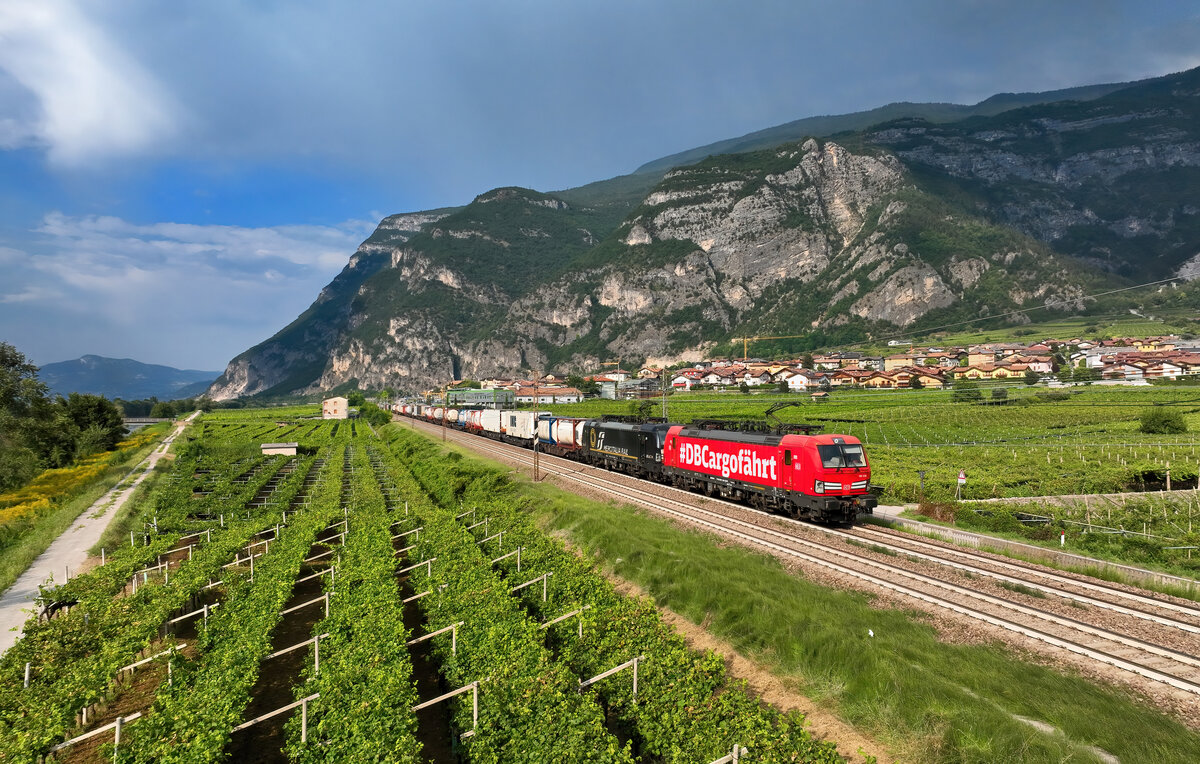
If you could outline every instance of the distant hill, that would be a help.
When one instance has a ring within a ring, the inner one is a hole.
[[[182,370],[162,365],[146,364],[130,359],[116,359],[86,354],[78,359],[43,365],[38,372],[39,379],[49,387],[52,394],[67,395],[71,392],[101,395],[111,399],[139,400],[154,397],[165,400],[193,397],[202,393],[221,373],[216,371]]]

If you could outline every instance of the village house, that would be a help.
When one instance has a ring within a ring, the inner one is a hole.
[[[771,373],[765,369],[747,369],[741,376],[740,383],[752,387],[769,385],[773,382]]]
[[[909,352],[891,355],[884,358],[883,371],[894,371],[909,366],[915,365],[920,363],[924,356],[920,353]]]
[[[873,370],[857,369],[841,369],[834,372],[828,377],[832,386],[850,386],[861,385],[865,379],[879,372]]]
[[[536,387],[523,387],[518,389],[515,396],[517,403],[535,403],[539,405],[561,403],[577,403],[583,399],[583,394],[577,388],[562,386],[555,387],[540,386]]]
[[[346,419],[349,415],[349,410],[348,399],[344,397],[331,397],[322,401],[322,417],[325,419]]]
[[[805,392],[820,388],[829,378],[828,374],[802,369],[793,369],[793,373],[788,376],[785,381],[788,387],[789,391],[798,392]]]
[[[595,382],[599,387],[599,398],[614,400],[617,398],[617,392],[619,381],[612,378],[606,375],[594,375],[585,377],[585,381]]]
[[[913,372],[908,385],[912,387],[912,380],[917,380],[921,388],[926,389],[941,389],[945,387],[946,383],[945,377],[933,371],[924,368],[912,370]]]
[[[842,367],[842,361],[839,357],[827,355],[828,356],[817,356],[813,358],[813,371],[832,370],[836,370]]]
[[[679,371],[675,373],[671,380],[672,389],[688,391],[696,384],[699,384],[705,372],[693,368]]]

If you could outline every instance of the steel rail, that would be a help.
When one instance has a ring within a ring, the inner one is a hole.
[[[1099,649],[1070,640],[899,584],[881,579],[744,532],[720,523],[748,528],[793,544],[810,547],[884,570],[931,585],[984,601],[1069,628],[1082,629],[1085,633],[1172,660],[1200,665],[1192,656],[1030,608],[968,590],[932,578],[874,561],[869,558],[833,549],[816,542],[801,539],[670,498],[657,496],[637,487],[624,485],[614,488],[611,480],[600,480],[584,473],[591,466],[560,460],[576,468],[568,471],[552,468],[546,470],[560,476],[718,532],[732,535],[750,543],[827,568],[881,587],[1009,630],[1194,694],[1200,695],[1200,685]],[[465,440],[455,433],[457,441],[474,444],[476,449],[528,461],[523,452],[485,439]],[[720,522],[709,521],[688,513],[699,513],[717,518]],[[674,510],[664,505],[664,501],[683,507],[685,511]],[[640,494],[649,498],[640,498],[632,494]]]

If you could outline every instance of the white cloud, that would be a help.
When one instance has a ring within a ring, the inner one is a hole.
[[[36,98],[38,109],[23,108],[0,119],[0,145],[11,148],[31,144],[47,147],[51,160],[64,165],[86,164],[111,157],[141,152],[176,131],[180,111],[151,74],[119,47],[70,0],[6,0],[0,6],[0,68]]]
[[[6,283],[0,298],[0,323],[11,336],[4,338],[47,362],[89,353],[125,356],[187,368],[217,368],[243,350],[273,334],[302,312],[341,268],[375,224],[355,219],[335,226],[297,225],[257,228],[160,223],[140,225],[111,216],[74,217],[55,212],[47,215],[36,232],[41,241],[24,252],[0,247]]]

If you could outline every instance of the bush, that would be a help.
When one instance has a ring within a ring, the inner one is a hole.
[[[1180,411],[1160,406],[1154,406],[1144,410],[1141,416],[1140,432],[1148,434],[1179,434],[1187,432],[1188,428],[1185,419]]]
[[[982,400],[982,393],[979,388],[978,384],[969,380],[963,379],[954,381],[951,399],[954,402],[976,402]]]

